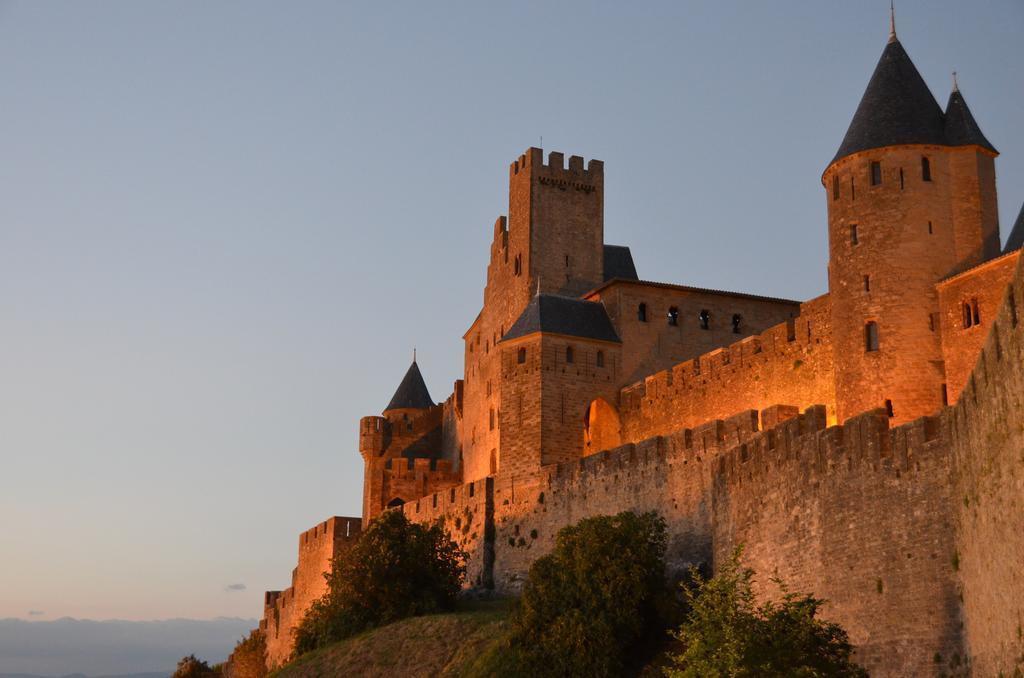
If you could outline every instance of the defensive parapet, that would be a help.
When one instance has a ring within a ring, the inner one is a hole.
[[[568,169],[565,165],[565,157],[563,152],[550,152],[547,163],[543,163],[543,152],[541,148],[531,147],[510,165],[510,179],[523,170],[530,168],[544,178],[541,183],[549,183],[564,189],[580,190],[588,193],[595,190],[597,184],[603,185],[604,175],[603,170],[604,166],[603,161],[592,159],[584,166],[584,159],[580,156],[573,155],[569,157]],[[585,179],[591,183],[583,183]]]
[[[824,403],[828,422],[835,422],[835,408],[829,300],[826,295],[802,304],[800,315],[765,331],[649,376],[643,381],[623,388],[619,393],[622,440],[635,442],[697,425],[711,418],[727,416],[741,408],[764,410],[777,403],[788,403],[803,409],[817,403]]]
[[[267,647],[268,666],[272,668],[282,664],[290,657],[294,642],[294,629],[300,622],[312,603],[327,592],[327,584],[323,575],[330,569],[331,560],[352,546],[361,532],[361,519],[352,517],[333,517],[300,534],[299,538],[297,567],[292,571],[291,586],[282,591],[266,591],[263,618],[259,625],[265,635]]]

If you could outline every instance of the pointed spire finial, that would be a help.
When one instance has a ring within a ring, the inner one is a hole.
[[[414,347],[413,352],[413,363],[416,363],[417,358],[416,351],[416,347]]]
[[[953,70],[952,74],[953,84],[953,91],[955,92],[959,92],[957,76],[957,72]]]
[[[890,29],[888,42],[891,43],[896,41],[897,39],[895,27],[894,0],[890,0]]]

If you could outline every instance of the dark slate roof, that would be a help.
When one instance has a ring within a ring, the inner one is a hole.
[[[943,113],[921,76],[898,40],[892,38],[885,48],[863,95],[845,136],[833,161],[860,151],[887,146],[905,144],[946,144]]]
[[[946,144],[952,146],[979,145],[993,152],[997,152],[981,131],[963,97],[958,88],[951,92],[945,113],[945,134]]]
[[[516,321],[502,339],[503,341],[525,336],[537,332],[544,332],[621,343],[602,303],[540,293],[533,298]]]
[[[1008,253],[1024,247],[1024,206],[1023,204],[1021,210],[1011,230],[1005,246],[1003,252]]]
[[[629,247],[604,244],[603,253],[603,263],[604,273],[603,277],[605,281],[615,278],[633,280],[637,280],[638,276]]]
[[[414,360],[404,377],[387,407],[384,411],[407,408],[424,409],[433,407],[435,403],[431,398],[417,364]]]

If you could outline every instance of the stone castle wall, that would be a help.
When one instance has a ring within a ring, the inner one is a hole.
[[[620,394],[620,412],[623,442],[634,442],[696,426],[710,419],[726,417],[742,409],[761,410],[780,403],[790,404],[802,409],[815,404],[826,404],[828,422],[835,422],[831,313],[828,295],[801,304],[799,316],[751,337],[652,375],[642,382],[623,388]]]
[[[314,601],[328,592],[324,575],[330,568],[331,561],[354,543],[361,531],[361,517],[333,517],[300,534],[299,538],[298,563],[292,574],[292,585],[283,591],[268,591],[265,595],[264,614],[259,626],[266,636],[268,667],[278,667],[289,659],[294,645],[294,630]]]
[[[1022,259],[1009,286],[1002,288],[1000,311],[992,315],[987,338],[957,403],[950,411],[953,476],[952,502],[955,512],[957,550],[956,559],[963,590],[965,637],[975,676],[1018,675],[1024,671],[1024,473],[1024,263]]]

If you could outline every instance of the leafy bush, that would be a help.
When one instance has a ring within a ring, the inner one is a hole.
[[[672,599],[664,580],[666,540],[665,522],[654,513],[637,514],[624,512],[617,515],[588,518],[558,532],[554,552],[537,560],[532,566],[519,603],[510,622],[511,659],[518,667],[511,674],[555,676],[616,676],[622,674],[634,649],[646,638],[658,638],[665,618],[664,604]]]
[[[268,673],[266,666],[266,645],[264,633],[258,629],[254,629],[248,636],[237,643],[229,660],[222,671],[224,678],[265,678]]]
[[[327,575],[328,593],[313,604],[297,629],[294,653],[298,655],[374,627],[390,623],[405,617],[453,609],[465,571],[465,555],[439,525],[428,527],[410,522],[401,511],[387,511],[372,522],[349,550],[337,557]]]
[[[190,655],[183,658],[179,661],[176,669],[170,678],[216,678],[220,676],[220,672],[216,669],[212,668],[204,661],[200,660],[193,655]]]
[[[690,609],[686,619],[675,636],[684,646],[684,652],[672,657],[674,666],[664,671],[671,678],[699,678],[723,676],[867,677],[867,672],[852,661],[852,649],[845,631],[840,626],[815,618],[823,601],[810,596],[789,593],[781,583],[784,595],[781,603],[767,602],[757,607],[751,588],[754,572],[740,565],[741,550],[737,549],[718,575],[708,580],[696,571],[691,571],[692,583],[683,586]]]

